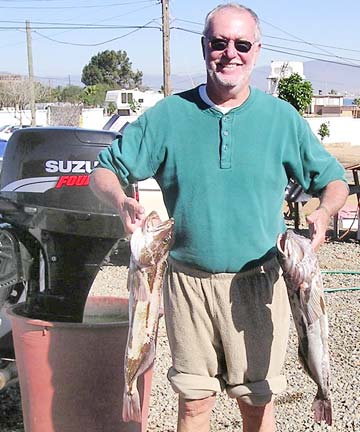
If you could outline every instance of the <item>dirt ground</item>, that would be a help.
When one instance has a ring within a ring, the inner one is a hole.
[[[345,168],[352,165],[356,164],[360,164],[360,146],[352,146],[347,143],[339,143],[325,146],[325,148],[341,162]]]

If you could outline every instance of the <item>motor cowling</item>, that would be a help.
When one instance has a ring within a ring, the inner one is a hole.
[[[27,285],[26,307],[24,313],[30,317],[54,321],[80,322],[88,293],[99,269],[105,258],[120,239],[126,238],[121,220],[114,210],[99,200],[89,188],[89,175],[96,166],[98,153],[107,146],[118,136],[118,132],[65,127],[63,128],[28,128],[17,131],[9,139],[4,156],[0,180],[0,221],[2,225],[4,244],[12,245],[11,256],[15,257],[17,263],[15,269],[8,262],[6,268],[16,276],[16,284],[23,283]],[[0,274],[0,290],[9,290],[8,280],[12,275]],[[134,197],[134,187],[129,187],[125,193]]]

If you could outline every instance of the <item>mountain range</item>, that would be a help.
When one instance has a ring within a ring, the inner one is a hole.
[[[360,66],[354,67],[316,61],[304,62],[304,71],[305,79],[311,81],[315,95],[321,91],[324,95],[333,90],[337,93],[356,96],[360,96]],[[176,91],[180,91],[206,81],[205,72],[203,76],[196,76],[196,83],[190,76],[178,75],[171,75],[171,86]],[[271,70],[270,66],[261,66],[254,69],[251,81],[252,85],[262,90],[266,91],[268,86],[267,79]],[[144,73],[143,81],[145,85],[158,90],[162,84],[162,75],[149,75]]]
[[[315,94],[319,93],[326,94],[332,90],[338,93],[356,97],[360,96],[360,75],[359,66],[354,67],[318,61],[308,61],[303,63],[305,79],[309,80],[312,84]],[[194,77],[190,75],[181,75],[171,74],[171,86],[174,92],[178,92],[195,86],[206,81],[205,71],[204,74]],[[271,70],[270,65],[257,67],[253,71],[251,84],[260,89],[266,91],[268,87],[267,79]],[[66,86],[71,81],[71,85],[78,85],[83,86],[80,75],[69,75],[66,79],[63,77],[53,77],[51,80],[51,86]],[[143,84],[154,90],[159,90],[163,83],[162,75],[155,75],[144,72],[143,77]],[[35,78],[39,81],[47,85],[49,84],[49,78]]]

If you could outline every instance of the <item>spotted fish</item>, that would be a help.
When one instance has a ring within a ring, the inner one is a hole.
[[[281,267],[282,267],[287,288],[289,300],[299,340],[298,354],[305,371],[319,387],[312,406],[315,421],[319,423],[325,421],[328,425],[332,425],[332,409],[330,397],[330,371],[328,347],[328,323],[325,305],[322,278],[316,254],[311,245],[310,240],[289,230],[285,233],[279,235],[277,245]]]
[[[162,289],[167,258],[172,242],[174,223],[172,218],[162,222],[160,218],[156,212],[152,212],[145,219],[143,225],[136,230],[132,235],[130,243],[131,253],[128,277],[129,299],[129,329],[124,364],[124,374],[125,380],[122,417],[125,422],[132,421],[141,422],[141,410],[139,393],[137,389],[137,380],[152,364],[155,358],[156,342],[159,316],[162,309]]]

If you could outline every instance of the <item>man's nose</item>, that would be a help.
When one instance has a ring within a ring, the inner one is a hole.
[[[226,54],[228,58],[235,58],[237,55],[237,51],[235,47],[235,42],[229,39],[227,47],[225,51]]]

